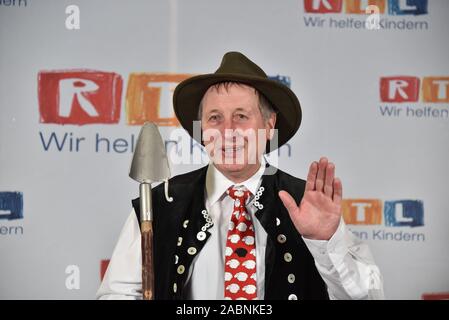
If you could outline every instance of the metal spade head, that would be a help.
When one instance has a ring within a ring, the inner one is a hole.
[[[129,176],[140,183],[147,183],[158,182],[170,178],[170,171],[168,161],[165,150],[165,146],[157,126],[153,123],[147,122],[141,129],[137,142],[132,161]]]

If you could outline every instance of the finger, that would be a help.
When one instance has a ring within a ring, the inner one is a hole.
[[[328,163],[326,170],[325,180],[324,185],[324,191],[325,195],[331,198],[332,198],[333,190],[333,183],[335,171],[335,165],[332,163]]]
[[[323,192],[324,183],[325,173],[328,161],[328,159],[324,157],[322,157],[319,162],[318,167],[317,179],[316,180],[315,186],[316,191]]]
[[[282,190],[283,191],[279,191],[278,195],[289,213],[290,214],[291,214],[297,209],[297,205],[296,202],[292,196],[287,192]]]
[[[335,178],[333,182],[333,200],[335,204],[340,205],[342,201],[342,183],[340,179],[339,178]]]
[[[315,160],[310,166],[306,184],[305,191],[314,191],[315,189],[315,183],[317,175],[318,169],[318,164]]]

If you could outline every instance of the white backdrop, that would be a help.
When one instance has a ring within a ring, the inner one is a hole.
[[[138,195],[138,185],[127,176],[132,154],[130,143],[140,130],[139,117],[159,110],[159,118],[173,118],[170,91],[176,83],[189,75],[214,72],[226,51],[241,51],[272,76],[287,76],[303,107],[303,121],[299,132],[280,153],[280,168],[298,177],[305,178],[310,162],[324,155],[335,163],[344,188],[345,217],[352,230],[369,242],[385,280],[385,292],[388,299],[420,299],[423,294],[449,292],[449,233],[449,199],[447,195],[449,144],[449,65],[448,60],[449,2],[445,0],[374,1],[382,10],[379,30],[368,30],[360,27],[368,16],[350,13],[352,1],[345,0],[337,13],[305,12],[304,0],[272,1],[249,0],[245,1],[176,0],[166,1],[2,1],[0,6],[0,298],[5,299],[92,299],[99,285],[101,260],[109,259],[121,228],[131,209],[130,200]],[[61,78],[78,78],[71,88],[98,84],[98,93],[76,95],[62,91]],[[68,106],[73,112],[65,118],[54,112],[66,96],[79,99]],[[168,140],[174,127],[170,121],[159,120],[161,134]],[[172,175],[179,174],[201,166],[197,165],[172,165]],[[339,0],[315,1],[319,9],[338,4]],[[100,114],[101,122],[86,113],[90,104]],[[79,11],[79,29],[69,29],[76,24],[76,7]],[[75,11],[65,11],[69,5],[76,5]],[[139,100],[147,111],[139,112]],[[415,77],[402,80],[396,77]],[[76,76],[67,72],[78,71]]]

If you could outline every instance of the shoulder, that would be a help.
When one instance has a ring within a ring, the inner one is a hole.
[[[296,177],[291,174],[281,170],[277,169],[276,173],[274,174],[276,187],[277,191],[283,190],[286,191],[296,198],[297,201],[299,201],[303,194],[306,186],[306,181],[300,178]]]
[[[181,212],[191,202],[195,195],[201,195],[204,188],[205,178],[207,166],[182,174],[176,175],[168,180],[168,196],[173,198],[177,201],[170,202],[166,200],[165,189],[165,183],[163,182],[153,188],[151,193],[153,210],[155,215],[158,215],[158,212],[168,211],[173,212]],[[140,198],[136,198],[132,200],[132,205],[138,218],[140,215]],[[175,217],[175,215],[162,215],[162,217]]]
[[[294,176],[286,172],[279,169],[277,169],[277,171],[276,175],[278,176],[278,180],[280,183],[297,186],[305,186],[306,181],[300,178]]]
[[[204,188],[205,174],[206,176],[207,166],[205,166],[198,169],[174,176],[168,180],[168,195],[171,196],[175,195],[178,198],[185,199],[190,197],[193,192],[197,191],[198,188]],[[165,183],[163,182],[152,188],[152,195],[153,203],[157,205],[165,203]],[[140,199],[138,198],[132,200],[134,208],[136,209],[136,205]]]
[[[207,169],[207,165],[200,168],[189,172],[177,175],[169,179],[168,182],[170,190],[176,191],[181,188],[185,188],[188,185],[190,189],[194,185],[196,185],[206,178],[205,177]],[[152,189],[155,192],[164,192],[164,183],[162,183]]]

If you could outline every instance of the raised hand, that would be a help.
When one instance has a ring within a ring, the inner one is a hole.
[[[287,191],[280,191],[279,195],[291,218],[298,232],[305,238],[317,240],[329,240],[338,228],[341,217],[342,184],[340,179],[334,177],[335,173],[335,164],[328,162],[328,158],[322,157],[317,164],[316,160],[311,164],[308,175],[304,194],[301,202],[298,207],[293,197]]]

